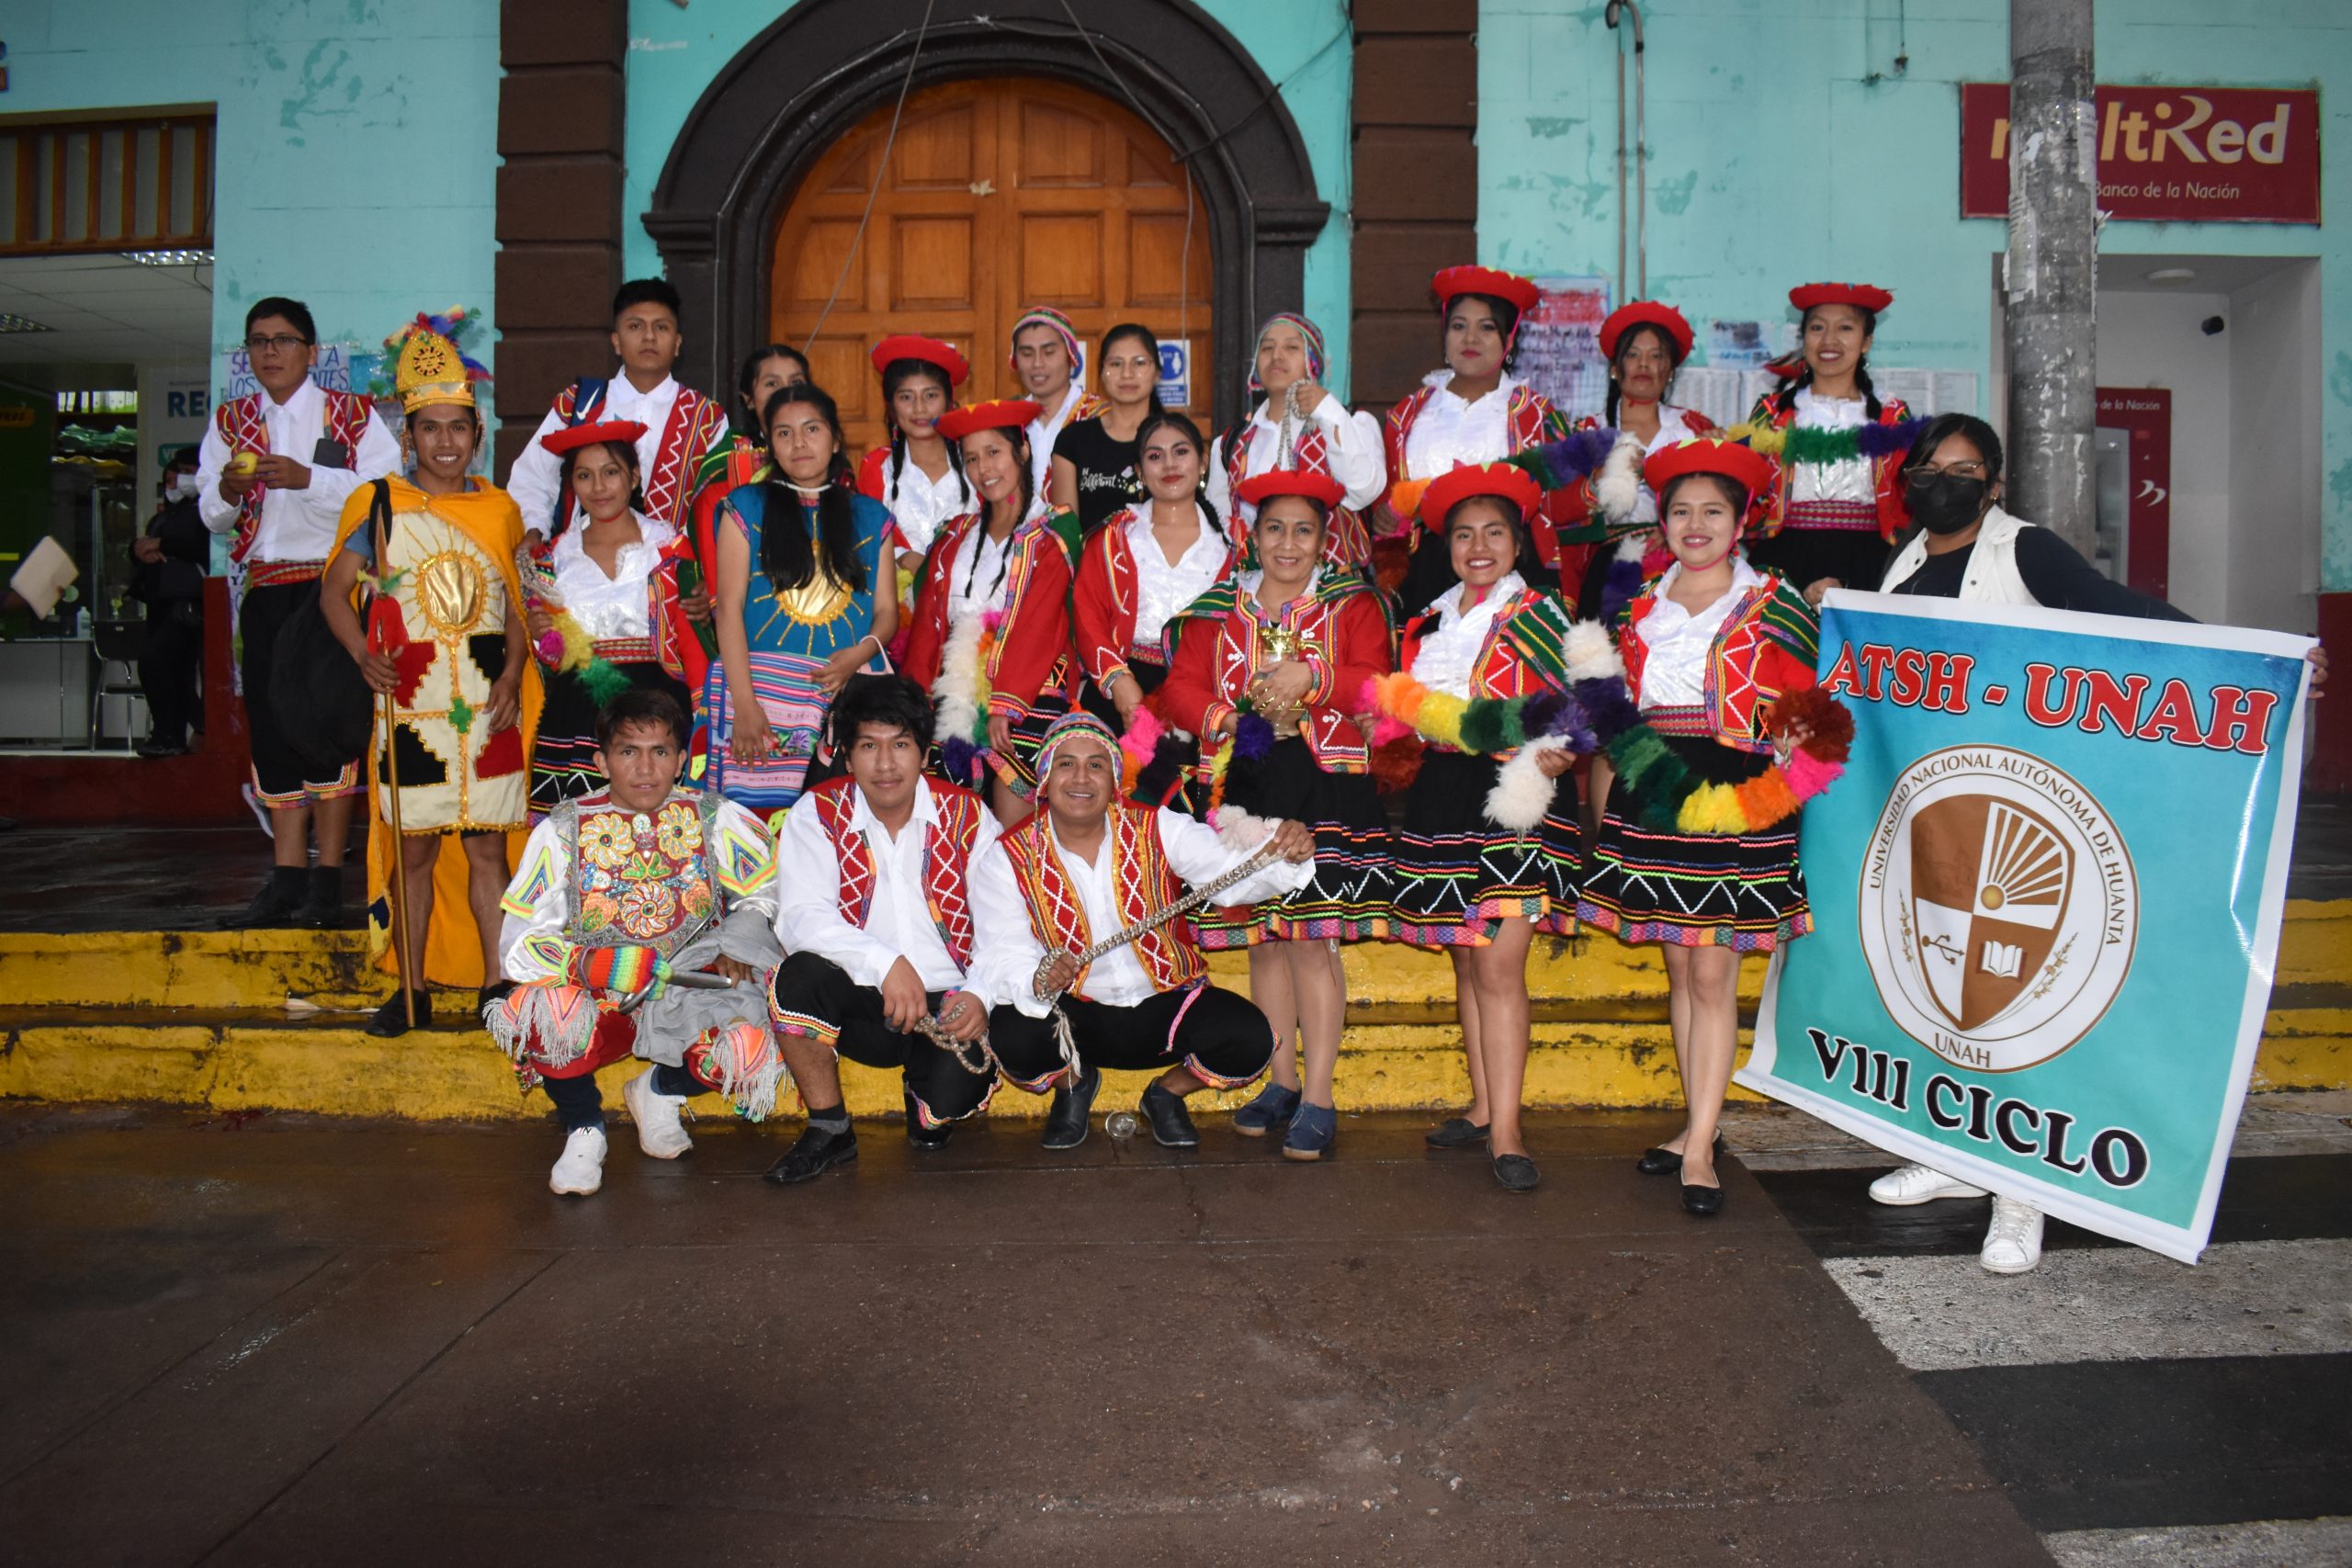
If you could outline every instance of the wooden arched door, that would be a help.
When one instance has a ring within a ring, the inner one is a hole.
[[[1071,318],[1091,356],[1103,330],[1131,319],[1190,348],[1189,408],[1201,419],[1211,406],[1211,258],[1207,210],[1165,142],[1126,107],[1075,86],[1035,78],[944,83],[909,96],[878,194],[873,186],[892,109],[881,108],[842,139],[804,178],[779,223],[774,241],[769,320],[775,340],[806,346],[816,380],[838,399],[848,440],[861,451],[888,438],[878,383],[866,356],[876,341],[896,332],[920,332],[955,344],[974,365],[963,401],[1021,393],[1009,364],[1009,326],[1031,304],[1053,305]],[[870,192],[874,208],[855,255],[850,254]]]

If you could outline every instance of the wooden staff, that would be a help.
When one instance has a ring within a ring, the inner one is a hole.
[[[409,977],[409,902],[405,886],[405,855],[401,817],[396,738],[397,716],[394,693],[382,693],[385,766],[389,779],[388,817],[392,838],[390,887],[395,950],[395,974],[400,985],[406,1023],[413,1030],[416,1024],[414,994]],[[387,503],[370,507],[377,580],[380,582],[390,570],[388,560]],[[371,638],[374,633],[373,604],[385,596],[378,590],[371,592],[368,621]],[[396,600],[392,604],[393,614],[401,613]]]

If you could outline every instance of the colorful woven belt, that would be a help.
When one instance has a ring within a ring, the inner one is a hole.
[[[1875,503],[1867,502],[1815,500],[1789,502],[1784,514],[1783,529],[1863,531],[1878,532],[1880,525]]]
[[[595,657],[615,664],[652,662],[657,658],[651,637],[631,637],[598,638],[594,645]]]
[[[249,562],[246,569],[246,590],[296,584],[317,581],[323,575],[324,560],[268,560]]]
[[[1642,718],[1655,732],[1664,735],[1706,739],[1713,739],[1714,729],[1708,709],[1702,705],[1689,705],[1642,709]]]

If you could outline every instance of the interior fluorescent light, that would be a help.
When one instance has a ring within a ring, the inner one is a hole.
[[[0,312],[0,333],[37,333],[53,331],[50,326],[17,314]]]
[[[2148,272],[2145,276],[2147,281],[2154,283],[2184,283],[2193,280],[2197,275],[2193,268],[2178,266],[2158,268]]]
[[[214,254],[208,250],[184,249],[163,249],[164,250],[127,251],[120,254],[124,259],[144,265],[156,266],[171,266],[202,265],[212,265]]]

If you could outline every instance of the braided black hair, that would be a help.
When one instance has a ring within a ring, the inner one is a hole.
[[[1868,370],[1866,353],[1858,357],[1854,372],[1856,384],[1865,399],[1867,421],[1875,423],[1881,419],[1883,404],[1875,393]],[[1815,375],[1808,363],[1772,400],[1776,412],[1784,414],[1793,410],[1798,393],[1812,385]],[[1877,313],[1858,305],[1853,307],[1861,317],[1863,335],[1866,339],[1874,336]],[[1818,305],[1807,309],[1800,318],[1800,340],[1805,323]]]
[[[923,377],[937,382],[952,405],[955,389],[945,370],[927,360],[904,358],[889,361],[882,371],[882,389],[886,407],[891,404],[899,389],[910,379]],[[906,436],[894,417],[889,418],[890,481],[893,492],[904,471],[906,461]],[[975,495],[965,474],[957,442],[945,442],[949,465],[958,480],[960,503],[967,507]]]

